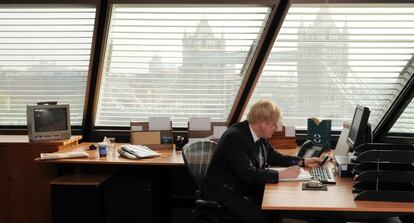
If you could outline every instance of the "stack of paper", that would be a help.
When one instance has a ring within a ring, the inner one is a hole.
[[[294,178],[285,179],[281,179],[278,181],[307,181],[312,179],[312,175],[307,171],[302,168],[301,167],[301,171],[298,177]],[[283,167],[284,168],[276,167],[272,167],[268,169],[270,169],[278,171],[281,171],[287,168]]]
[[[210,141],[211,139],[209,135],[208,137],[202,138],[188,138],[188,143],[190,143],[200,141]]]
[[[40,154],[40,158],[41,160],[54,159],[73,158],[88,157],[88,153],[83,151],[78,151],[80,152],[64,152],[46,153],[42,153]]]

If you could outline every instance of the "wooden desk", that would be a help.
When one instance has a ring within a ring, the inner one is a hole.
[[[377,212],[410,213],[414,212],[414,203],[402,202],[389,202],[367,201],[354,201],[354,196],[352,192],[352,187],[354,183],[353,178],[342,178],[336,177],[337,185],[328,185],[328,191],[305,191],[301,189],[302,182],[280,182],[276,184],[266,184],[264,194],[262,205],[262,210],[285,210],[308,211],[324,211],[347,212]],[[286,154],[292,154],[292,151],[282,151],[279,151]],[[328,164],[333,168],[333,163]]]
[[[118,154],[115,158],[110,156],[104,157],[98,157],[98,150],[89,150],[90,142],[78,144],[80,145],[62,151],[86,151],[90,156],[86,158],[74,158],[66,159],[44,160],[36,159],[35,162],[42,164],[49,164],[44,166],[51,164],[62,164],[62,166],[68,166],[75,167],[70,175],[65,175],[51,182],[52,184],[84,186],[88,184],[94,184],[96,182],[101,182],[101,179],[107,179],[107,176],[121,174],[124,178],[126,173],[128,177],[139,179],[149,180],[154,187],[152,190],[157,194],[152,197],[148,198],[149,194],[145,199],[149,199],[154,207],[154,215],[161,216],[159,222],[168,222],[170,217],[171,209],[171,196],[172,190],[171,182],[180,178],[177,176],[172,177],[174,172],[183,170],[187,173],[184,167],[184,162],[180,151],[176,151],[175,148],[165,148],[165,145],[158,145],[148,146],[162,155],[159,157],[140,159],[128,159],[123,157]],[[116,146],[117,149],[125,143],[117,143]],[[130,209],[125,212],[125,216],[132,213],[127,212],[136,209]],[[132,194],[128,201],[132,199],[137,199]],[[94,174],[107,174],[109,175],[97,176]],[[149,215],[144,211],[143,215]],[[107,218],[112,220],[113,216]],[[126,169],[128,171],[118,171]],[[122,195],[123,192],[118,192]],[[94,216],[92,213],[90,216]]]
[[[359,201],[354,201],[354,197],[352,191],[353,180],[349,178],[337,178],[337,185],[328,185],[328,191],[302,191],[301,186],[302,182],[284,182],[276,184],[267,184],[265,188],[264,197],[262,205],[262,209],[267,210],[290,210],[313,211],[336,211],[359,212],[413,212],[414,208],[414,203],[396,202]]]
[[[52,163],[61,164],[65,163],[74,164],[89,164],[112,165],[134,165],[157,166],[184,166],[184,162],[182,158],[181,151],[176,151],[175,148],[171,149],[164,149],[161,144],[159,149],[157,149],[157,146],[149,146],[157,152],[161,154],[160,157],[140,159],[139,160],[129,159],[120,156],[118,153],[116,157],[99,157],[97,150],[89,150],[89,146],[93,143],[89,142],[78,144],[80,145],[61,151],[85,151],[89,154],[89,158],[75,158],[65,159],[45,160],[41,160],[38,158],[34,161],[44,163]],[[125,143],[117,143],[116,146],[117,149]]]
[[[55,165],[39,165],[33,162],[34,158],[38,157],[41,152],[53,152],[76,145],[82,136],[74,136],[66,140],[45,141],[39,142],[30,142],[27,135],[0,135],[0,222],[27,223],[25,222],[38,223],[47,223],[52,222],[51,216],[50,195],[50,188],[49,181],[53,179],[57,176],[57,169]]]

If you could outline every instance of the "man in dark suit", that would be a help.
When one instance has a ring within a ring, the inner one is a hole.
[[[313,158],[303,159],[298,157],[286,156],[279,153],[270,145],[268,140],[273,134],[277,130],[277,126],[281,116],[280,110],[270,101],[259,101],[254,104],[250,110],[246,121],[231,126],[222,136],[212,159],[204,181],[204,197],[209,200],[214,200],[225,204],[229,213],[241,221],[246,222],[259,223],[272,221],[269,213],[262,211],[261,206],[265,183],[277,183],[279,179],[288,178],[294,178],[298,176],[300,172],[300,166],[314,167],[319,165],[319,158]],[[288,168],[282,171],[277,171],[265,168],[269,165],[287,166]]]

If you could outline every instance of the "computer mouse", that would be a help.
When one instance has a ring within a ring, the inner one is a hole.
[[[314,180],[310,180],[312,181],[309,181],[305,183],[306,185],[306,187],[311,188],[321,188],[323,187],[323,183],[319,182],[321,181]]]

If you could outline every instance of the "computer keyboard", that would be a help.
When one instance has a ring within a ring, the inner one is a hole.
[[[325,184],[336,184],[336,181],[334,175],[333,170],[324,166],[318,166],[320,167],[315,167],[311,169],[310,173],[312,176],[314,180],[316,180],[320,181]]]

